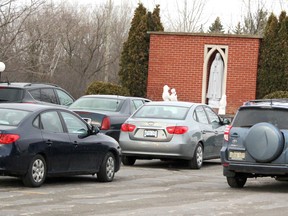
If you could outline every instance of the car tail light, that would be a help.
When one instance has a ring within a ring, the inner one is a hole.
[[[229,163],[225,162],[221,164],[223,165],[221,166],[228,167],[229,165]]]
[[[21,137],[17,134],[0,134],[0,144],[11,144],[19,139]]]
[[[136,127],[135,125],[125,123],[121,125],[121,131],[126,132],[133,132]]]
[[[170,134],[183,134],[187,132],[188,131],[188,127],[184,126],[170,126],[166,128],[167,132]]]
[[[224,140],[227,141],[229,140],[229,137],[230,131],[232,127],[231,125],[227,125],[224,131]]]
[[[106,116],[106,117],[103,118],[101,126],[101,130],[106,130],[110,129],[111,123],[110,122],[110,118]]]

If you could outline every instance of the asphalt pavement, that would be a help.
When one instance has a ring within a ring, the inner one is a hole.
[[[165,216],[200,215],[210,216],[251,215],[255,216],[278,215],[286,215],[287,205],[288,182],[280,182],[270,178],[248,179],[244,189],[233,189],[229,187],[222,173],[222,167],[219,160],[206,161],[200,170],[194,170],[188,169],[185,163],[154,160],[138,161],[132,167],[122,166],[120,171],[116,174],[114,181],[109,183],[103,183],[97,182],[97,177],[85,176],[54,178],[48,179],[41,188],[25,188],[19,179],[11,177],[0,177],[0,216],[22,216],[38,215],[45,216],[72,215],[91,216],[95,215],[116,216]]]

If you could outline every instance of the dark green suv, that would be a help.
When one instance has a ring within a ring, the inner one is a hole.
[[[37,103],[44,104],[57,105],[68,106],[74,102],[75,100],[68,92],[56,85],[50,84],[35,83],[7,82],[2,82],[0,85],[0,102],[3,103],[7,102],[20,103]]]
[[[247,178],[266,177],[272,177],[278,180],[288,180],[288,99],[270,99],[268,100],[256,100],[247,102],[239,108],[232,122],[232,124],[227,127],[224,134],[224,144],[221,150],[221,159],[223,167],[223,174],[226,176],[228,185],[233,188],[241,188],[245,185]]]

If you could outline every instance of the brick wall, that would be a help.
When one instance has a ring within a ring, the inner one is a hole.
[[[168,33],[150,33],[150,42],[149,65],[147,89],[147,97],[152,100],[162,100],[163,87],[166,83],[169,87],[177,89],[178,100],[184,101],[201,102],[202,90],[202,83],[205,45],[223,45],[228,46],[228,57],[226,91],[227,101],[226,114],[234,114],[239,106],[245,101],[255,99],[256,93],[256,80],[259,48],[261,39],[258,37],[253,37],[229,35],[192,34]]]

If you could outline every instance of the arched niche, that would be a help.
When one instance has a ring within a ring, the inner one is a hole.
[[[207,102],[206,98],[207,88],[209,76],[208,77],[209,74],[211,63],[213,60],[217,52],[220,53],[221,56],[224,64],[224,71],[222,87],[222,95],[226,94],[227,71],[228,55],[228,46],[218,45],[205,45],[204,49],[204,59],[203,68],[202,87],[202,103],[206,103]]]

